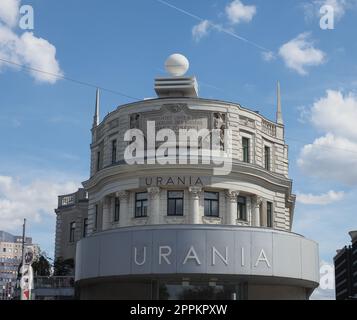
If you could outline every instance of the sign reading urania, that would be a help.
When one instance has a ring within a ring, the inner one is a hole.
[[[150,177],[140,178],[140,186],[168,186],[172,185],[172,186],[176,185],[189,186],[200,186],[209,185],[210,183],[210,177],[185,176],[157,176],[153,177]]]
[[[227,267],[230,263],[234,263],[234,259],[229,259],[229,248],[225,247],[221,253],[214,245],[210,249],[210,262],[212,266],[216,265],[218,260],[222,261]],[[176,261],[173,261],[171,256],[173,256],[172,247],[167,245],[168,246],[158,246],[158,264],[160,265],[164,263],[170,265]],[[191,261],[197,265],[202,265],[199,255],[193,245],[191,245],[184,256],[182,263],[184,265]],[[147,251],[147,247],[145,246],[140,249],[134,246],[134,263],[139,266],[145,265],[146,261]],[[254,260],[253,266],[258,267],[259,263],[263,263],[267,268],[271,268],[270,262],[264,249],[261,249],[258,256]],[[240,254],[241,267],[244,267],[246,263],[246,257],[245,259],[246,252],[244,247],[241,247],[238,254]]]

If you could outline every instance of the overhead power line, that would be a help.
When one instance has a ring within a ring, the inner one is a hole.
[[[199,16],[188,11],[178,7],[166,1],[162,0],[154,0],[181,13],[191,17],[192,18],[200,22],[207,21],[211,27],[228,35],[233,37],[234,38],[247,43],[262,51],[272,53],[272,50],[269,49],[257,43],[246,38],[241,36],[234,32],[210,21]]]
[[[8,60],[1,58],[0,57],[0,61],[3,62],[20,67],[26,70],[39,73],[49,75],[56,78],[72,82],[81,85],[93,88],[97,88],[101,90],[125,97],[129,99],[138,101],[143,99],[135,97],[119,91],[106,88],[99,85],[79,80],[62,75],[31,67],[18,63]]]

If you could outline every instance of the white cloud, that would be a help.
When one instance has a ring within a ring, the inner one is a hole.
[[[15,26],[18,20],[20,1],[22,0],[1,0],[0,11],[0,22],[1,22],[11,27]]]
[[[339,91],[327,90],[326,95],[315,102],[310,110],[310,120],[314,127],[325,133],[323,136],[317,139],[311,144],[305,145],[301,151],[298,161],[299,167],[306,173],[314,176],[344,183],[350,185],[357,185],[357,127],[354,120],[357,119],[357,97],[354,93],[344,94]]]
[[[196,25],[192,28],[192,35],[195,41],[198,41],[209,34],[209,30],[211,26],[211,25],[210,21],[206,20],[203,20],[203,21]]]
[[[328,90],[325,97],[322,98],[315,102],[311,110],[311,121],[317,128],[327,132],[332,133],[337,136],[349,139],[357,140],[357,128],[356,124],[357,114],[357,95],[351,93],[344,95],[341,91]]]
[[[309,21],[316,17],[318,18],[322,17],[321,16],[320,10],[323,6],[328,5],[334,8],[334,17],[336,20],[340,20],[345,14],[348,8],[356,5],[357,1],[355,0],[349,0],[349,2],[345,0],[312,0],[314,1],[307,2],[302,5],[303,9],[305,13],[305,18]]]
[[[57,206],[57,195],[75,192],[78,187],[78,183],[74,182],[61,183],[47,179],[40,179],[27,183],[10,176],[0,176],[0,230],[5,230],[10,231],[17,230],[22,224],[23,218],[27,218],[30,221],[41,222],[43,215],[54,215],[53,211]]]
[[[310,33],[302,33],[295,38],[286,43],[279,48],[279,54],[283,59],[287,67],[296,71],[302,75],[308,74],[306,68],[312,66],[317,66],[323,64],[326,56],[324,52],[314,47],[314,44],[310,37]]]
[[[269,61],[275,60],[276,56],[275,55],[272,51],[264,51],[263,53],[262,51],[262,56],[264,61],[271,62]]]
[[[327,180],[341,182],[349,185],[353,185],[357,184],[357,143],[356,143],[345,138],[337,137],[330,133],[317,139],[313,143],[304,146],[300,154],[298,161],[299,166],[306,174]]]
[[[332,190],[324,194],[318,195],[309,194],[297,193],[297,202],[304,204],[311,205],[325,205],[340,201],[344,198],[345,194],[343,191],[337,192],[336,192]]]
[[[245,5],[239,0],[235,0],[230,3],[230,4],[226,6],[226,14],[231,24],[238,24],[242,22],[250,22],[253,18],[257,11],[255,6],[251,5]]]
[[[31,76],[39,82],[54,83],[59,79],[49,74],[56,74],[62,76],[63,74],[60,68],[59,63],[56,58],[56,47],[46,40],[35,36],[32,32],[25,32],[20,35],[16,34],[13,29],[14,24],[11,20],[17,21],[17,15],[14,15],[13,9],[15,1],[7,1],[8,5],[4,7],[1,6],[0,19],[10,21],[5,25],[0,24],[0,58],[11,62],[17,64],[25,65],[27,67],[39,70],[45,72],[37,72],[34,70],[30,71]],[[4,67],[10,67],[19,70],[15,65],[0,61],[0,70],[4,69]],[[19,9],[17,4],[16,11]]]

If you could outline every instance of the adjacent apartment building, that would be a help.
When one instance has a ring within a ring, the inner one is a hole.
[[[357,300],[357,231],[350,231],[351,240],[352,244],[345,247],[339,250],[334,258],[335,274],[335,281],[336,299],[339,300],[351,300],[349,299]]]
[[[19,266],[21,262],[22,256],[22,236],[15,236],[7,232],[0,231],[0,300],[8,300],[12,299],[16,285],[17,278]],[[26,236],[26,245],[32,245],[32,238]],[[38,248],[37,246],[34,247]]]

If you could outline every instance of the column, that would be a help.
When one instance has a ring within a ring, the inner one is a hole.
[[[118,197],[120,202],[119,222],[121,227],[122,225],[123,227],[127,226],[130,226],[131,224],[131,218],[132,216],[129,211],[129,205],[128,207],[129,201],[129,192],[125,191],[121,191],[116,193],[116,197]]]
[[[202,188],[197,186],[192,186],[190,187],[189,188],[189,192],[191,195],[191,203],[190,218],[189,220],[191,224],[202,224],[202,218],[200,214],[200,208],[199,204],[200,194],[202,192]]]
[[[148,214],[149,218],[149,224],[155,225],[156,224],[160,224],[160,188],[158,187],[151,187],[147,189],[149,196],[149,210]]]
[[[102,228],[103,230],[107,230],[110,229],[112,220],[111,218],[110,201],[111,198],[107,196],[105,196],[103,200],[103,217]]]
[[[259,227],[261,226],[260,217],[261,206],[262,202],[262,198],[260,196],[256,196],[255,198],[255,202],[253,207],[254,209],[253,220],[253,224],[255,227]]]
[[[237,199],[239,195],[239,191],[231,190],[226,190],[225,194],[227,199],[225,224],[230,225],[236,225],[237,215]]]

